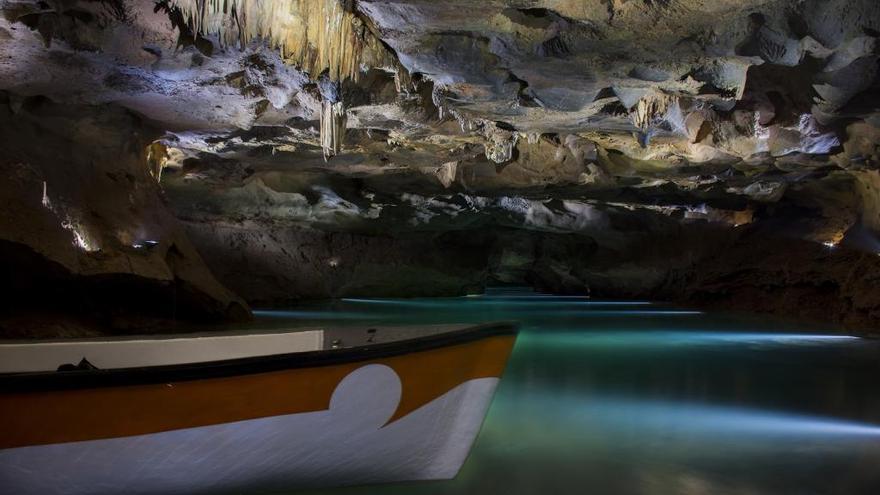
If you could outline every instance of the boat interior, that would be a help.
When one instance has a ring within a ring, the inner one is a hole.
[[[0,373],[46,372],[91,369],[120,369],[210,362],[244,358],[348,348],[396,342],[467,329],[471,325],[426,325],[422,326],[332,327],[283,329],[206,333],[33,341],[0,340]]]

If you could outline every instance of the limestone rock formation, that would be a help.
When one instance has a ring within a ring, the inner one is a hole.
[[[18,97],[2,92],[0,102],[0,140],[5,148],[0,163],[5,178],[0,197],[6,206],[0,215],[0,244],[2,248],[4,317],[0,322],[6,333],[51,335],[53,325],[72,323],[57,320],[52,313],[72,313],[85,320],[71,326],[69,333],[89,332],[96,324],[124,330],[131,324],[124,320],[135,319],[148,326],[180,319],[219,320],[248,317],[247,305],[215,280],[164,201],[160,187],[145,165],[145,155],[157,133],[129,111],[116,107],[97,107],[82,105],[58,105],[43,97]]]
[[[636,296],[801,315],[807,306],[830,308],[809,316],[861,328],[880,328],[880,294],[871,282],[880,262],[880,5],[874,0],[488,0],[227,0],[3,0],[0,4],[0,84],[8,117],[2,144],[9,177],[31,177],[4,195],[11,204],[2,238],[34,249],[73,273],[84,273],[72,259],[103,257],[99,270],[134,273],[151,280],[190,280],[216,309],[236,300],[212,281],[197,252],[220,281],[251,302],[274,304],[312,296],[461,294],[498,282],[600,296]],[[140,244],[129,232],[151,215],[160,217],[162,242],[142,259],[108,246]],[[139,213],[104,213],[81,188],[116,180],[119,206],[129,194]],[[22,222],[32,210],[54,217],[53,243],[38,222]],[[172,244],[188,264],[186,270],[166,260]],[[76,174],[63,196],[55,173]],[[70,154],[54,165],[43,147]]]

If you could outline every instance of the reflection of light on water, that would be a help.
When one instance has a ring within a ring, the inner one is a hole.
[[[377,316],[366,313],[333,311],[335,312],[319,311],[298,311],[276,310],[255,310],[251,312],[256,316],[270,318],[310,319],[323,319],[330,320],[343,319],[347,320],[354,319],[367,319],[374,318]]]
[[[598,301],[588,298],[535,295],[506,289],[468,298],[421,299],[349,299],[290,313],[292,324],[336,320],[340,326],[361,324],[358,314],[375,325],[456,323],[520,319],[523,328],[478,440],[460,476],[449,482],[357,488],[311,494],[414,494],[503,493],[512,495],[544,492],[719,495],[773,495],[803,491],[874,495],[880,476],[874,468],[880,458],[880,424],[880,420],[870,408],[871,380],[858,377],[876,372],[878,345],[872,340],[843,335],[794,333],[750,319],[741,322],[713,316],[652,316],[652,309],[668,309],[664,304],[638,301]],[[808,408],[825,406],[863,420],[848,420]],[[258,316],[273,316],[283,323],[284,311],[257,312]],[[594,310],[610,310],[606,319]]]
[[[503,306],[512,304],[519,306],[530,304],[544,307],[555,305],[577,306],[581,305],[590,306],[642,306],[651,305],[651,302],[641,301],[612,301],[586,300],[577,296],[542,296],[538,297],[524,296],[494,296],[488,297],[480,295],[470,295],[459,298],[448,299],[420,300],[377,299],[369,298],[341,298],[343,302],[362,304],[383,304],[387,305],[435,307],[473,305],[477,306],[492,305]]]
[[[588,316],[592,315],[607,316],[639,316],[662,315],[700,315],[705,313],[700,311],[686,310],[587,310],[585,311],[569,311],[554,313],[556,312],[548,312],[548,314],[558,314],[562,316]]]
[[[412,301],[405,301],[390,299],[372,299],[350,298],[342,298],[342,302],[357,303],[386,304],[391,305],[415,305],[420,304]]]
[[[649,305],[654,303],[647,301],[607,300],[594,299],[589,296],[579,295],[561,295],[540,293],[536,293],[529,290],[513,291],[507,291],[487,289],[485,293],[478,296],[486,300],[496,300],[500,301],[513,300],[532,300],[542,302],[549,300],[574,300],[598,304],[623,305]]]
[[[501,310],[518,318],[532,319],[539,318],[603,317],[680,316],[703,315],[702,311],[666,309],[623,309],[630,307],[645,307],[653,303],[638,301],[599,301],[543,300],[539,301],[525,299],[507,300],[492,298],[478,298],[463,297],[448,299],[423,300],[370,299],[360,298],[342,298],[342,302],[356,305],[392,307],[396,310],[413,309],[428,312],[455,311],[459,313],[463,311]],[[331,317],[336,313],[327,313]]]
[[[746,345],[799,345],[845,343],[860,341],[858,337],[842,335],[760,333],[687,332],[663,331],[638,332],[634,331],[615,331],[617,332],[543,333],[525,333],[520,336],[520,340],[526,340],[532,345],[545,346],[620,347],[652,346],[721,345],[725,344]]]
[[[691,403],[602,396],[592,396],[581,398],[563,398],[548,394],[539,394],[529,399],[536,404],[540,403],[548,424],[558,421],[560,425],[569,422],[584,423],[588,429],[616,429],[653,430],[659,432],[672,432],[680,434],[725,435],[795,436],[802,440],[812,437],[846,437],[861,436],[880,437],[880,426],[864,423],[833,418],[786,413],[757,409],[717,406]]]
[[[565,302],[569,304],[602,305],[615,306],[642,306],[654,304],[647,301],[608,301],[591,299],[584,296],[561,296],[544,295],[540,296],[486,296],[485,300],[493,302],[507,303],[514,302],[518,304],[525,302],[534,302],[537,304],[544,304],[557,302],[552,300],[561,300],[558,302]]]

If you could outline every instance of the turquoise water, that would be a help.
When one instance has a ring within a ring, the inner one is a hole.
[[[879,494],[880,482],[880,342],[839,335],[822,328],[807,328],[757,318],[682,310],[642,301],[593,301],[582,298],[545,296],[516,291],[463,298],[399,300],[385,299],[353,299],[312,304],[289,311],[259,312],[258,326],[321,323],[360,326],[387,324],[446,323],[517,320],[523,328],[482,430],[465,465],[456,480],[310,491],[314,495],[347,494],[745,494]]]

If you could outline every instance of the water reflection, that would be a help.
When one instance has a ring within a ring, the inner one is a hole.
[[[736,315],[694,312],[645,301],[596,301],[575,297],[539,296],[518,292],[463,298],[397,300],[391,299],[352,299],[308,304],[291,312],[262,312],[256,325],[323,324],[345,325],[359,332],[365,325],[450,323],[519,320],[523,330],[482,431],[457,480],[448,481],[311,491],[315,494],[592,494],[685,495],[880,494],[880,433],[880,343],[806,326]]]
[[[646,332],[625,331],[580,333],[570,332],[563,333],[545,332],[524,332],[521,339],[535,346],[623,347],[629,349],[641,347],[702,346],[737,345],[756,346],[824,345],[835,344],[850,344],[860,341],[858,337],[842,335],[760,333],[735,332],[675,331],[659,330]]]
[[[265,318],[271,318],[285,320],[300,320],[302,319],[327,321],[329,314],[323,311],[305,311],[283,310],[253,310],[254,317]],[[336,311],[332,313],[332,320],[363,320],[373,318],[377,315],[369,313],[359,312]]]
[[[577,431],[599,430],[604,434],[610,431],[641,431],[645,434],[658,431],[678,432],[691,438],[699,437],[708,442],[723,439],[728,442],[747,443],[784,440],[798,442],[807,437],[822,441],[833,440],[851,441],[860,439],[872,442],[880,439],[880,425],[803,415],[783,413],[758,409],[713,406],[695,403],[637,399],[625,397],[603,396],[592,396],[588,399],[544,393],[531,395],[529,404],[540,404],[548,424],[578,425]],[[791,447],[777,445],[777,449]]]
[[[386,304],[400,306],[414,306],[437,307],[443,305],[450,305],[459,306],[470,304],[475,304],[483,306],[496,304],[503,305],[509,305],[512,300],[519,304],[547,306],[551,304],[601,306],[649,306],[653,303],[646,301],[612,301],[594,300],[581,296],[497,296],[493,297],[479,295],[481,296],[466,296],[462,298],[439,298],[435,300],[366,299],[358,298],[344,298],[340,300],[349,303],[374,304]]]

